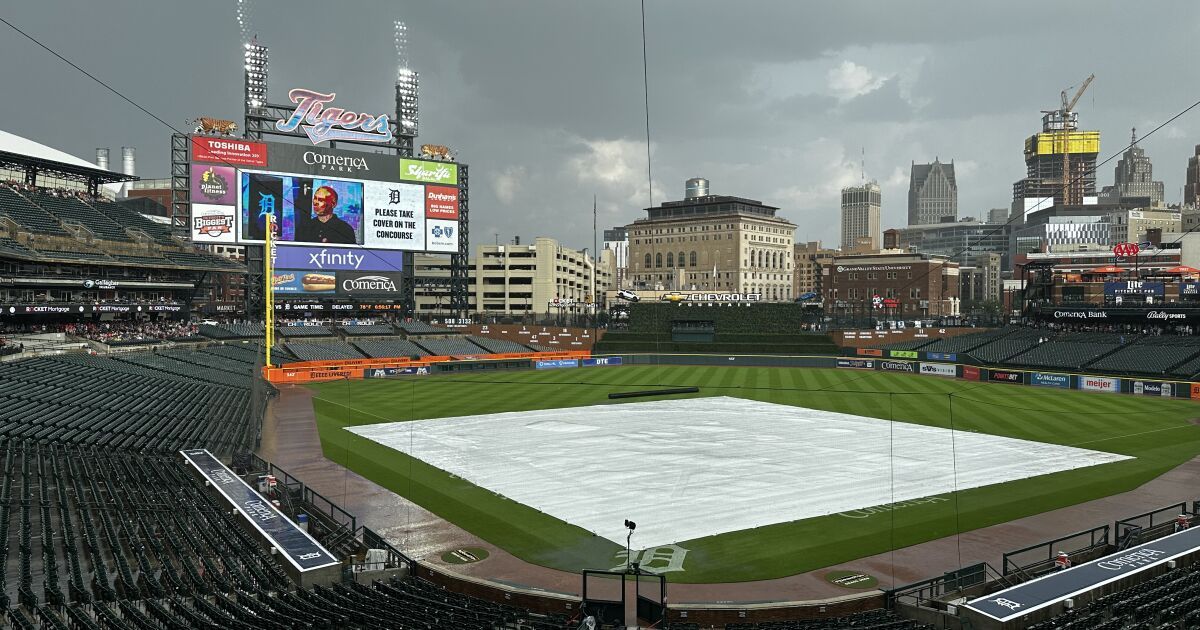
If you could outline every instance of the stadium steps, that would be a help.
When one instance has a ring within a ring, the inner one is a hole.
[[[65,224],[74,223],[81,225],[100,239],[122,242],[132,242],[131,238],[122,226],[74,196],[57,196],[45,191],[25,195],[33,203]]]
[[[62,224],[58,219],[35,204],[19,191],[5,185],[0,184],[0,212],[6,215],[15,222],[35,233],[64,237],[72,237],[71,233]]]
[[[170,227],[166,225],[157,223],[137,213],[114,202],[96,199],[90,202],[90,206],[114,222],[127,228],[134,228],[144,233],[160,244],[179,247],[181,243],[172,236]]]

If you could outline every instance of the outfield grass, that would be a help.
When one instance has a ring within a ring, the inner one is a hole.
[[[324,455],[527,561],[568,571],[619,566],[618,545],[469,483],[384,446],[342,430],[346,426],[476,414],[619,403],[606,399],[609,392],[676,386],[699,386],[702,392],[675,398],[723,395],[1079,447],[1128,455],[1136,459],[962,491],[936,502],[879,511],[864,518],[831,515],[681,542],[688,551],[683,572],[670,573],[671,581],[697,583],[745,581],[786,576],[1130,490],[1200,453],[1200,427],[1191,423],[1200,408],[1190,401],[958,381],[933,377],[865,371],[813,369],[670,366],[624,366],[536,372],[509,372],[330,382],[311,386]]]

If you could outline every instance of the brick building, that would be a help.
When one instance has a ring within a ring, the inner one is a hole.
[[[836,315],[851,315],[872,312],[903,319],[919,319],[955,316],[959,314],[960,297],[959,264],[941,256],[913,253],[881,253],[839,256],[823,271],[823,296],[827,311]],[[876,309],[876,295],[881,307]]]

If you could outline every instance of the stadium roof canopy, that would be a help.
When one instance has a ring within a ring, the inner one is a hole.
[[[53,148],[5,131],[0,130],[0,168],[7,168],[24,171],[28,173],[49,172],[62,179],[78,181],[89,185],[93,190],[100,185],[139,180],[138,177],[101,169],[94,164]]]

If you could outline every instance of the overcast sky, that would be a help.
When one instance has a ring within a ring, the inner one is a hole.
[[[882,184],[884,228],[904,224],[910,161],[955,160],[958,175],[960,216],[985,216],[988,208],[1009,206],[1012,183],[1024,175],[1022,140],[1040,129],[1040,110],[1056,106],[1060,92],[1094,72],[1097,78],[1077,108],[1083,128],[1102,130],[1102,159],[1123,148],[1134,125],[1142,134],[1200,98],[1193,42],[1200,41],[1200,5],[1193,0],[1150,2],[846,2],[646,0],[654,204],[682,197],[686,177],[707,176],[714,192],[760,199],[800,226],[795,238],[837,244],[839,189],[860,181],[860,155],[865,148],[865,176]],[[341,106],[359,111],[392,113],[395,66],[392,20],[409,23],[409,59],[421,75],[420,142],[451,145],[471,168],[471,233],[474,244],[548,235],[577,248],[591,246],[591,195],[599,196],[600,229],[637,219],[648,202],[639,3],[635,0],[493,0],[434,2],[259,2],[250,3],[250,32],[270,47],[272,100],[280,102],[292,86],[335,92]],[[234,2],[41,0],[3,5],[3,16],[179,129],[198,114],[241,120],[242,38]],[[137,147],[139,176],[166,177],[171,131],[0,24],[0,128],[91,160],[96,147]],[[1143,143],[1171,202],[1179,202],[1188,158],[1200,140],[1199,107]],[[1098,185],[1111,184],[1115,159],[1099,171]]]

